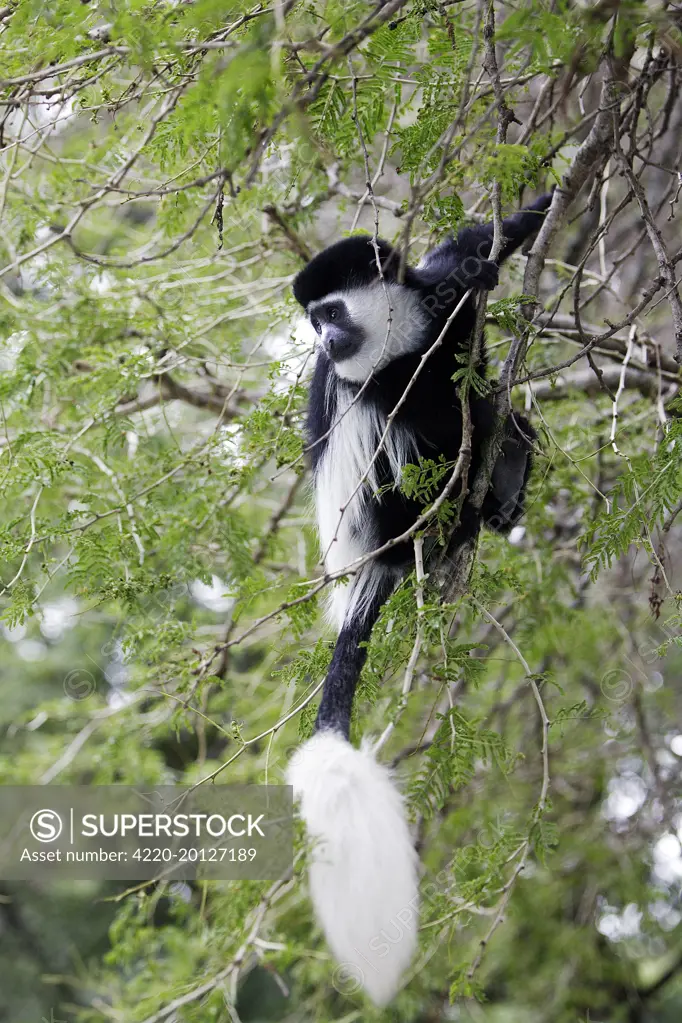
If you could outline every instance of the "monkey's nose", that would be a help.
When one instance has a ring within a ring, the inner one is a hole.
[[[354,346],[353,340],[336,333],[327,336],[325,339],[325,346],[329,357],[336,362],[346,358],[352,353]]]

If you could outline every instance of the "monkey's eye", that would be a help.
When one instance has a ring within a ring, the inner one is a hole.
[[[334,321],[338,318],[339,312],[338,307],[332,306],[327,308],[327,314],[330,321]]]
[[[315,316],[311,316],[311,323],[316,333],[321,334],[321,325],[319,320]]]

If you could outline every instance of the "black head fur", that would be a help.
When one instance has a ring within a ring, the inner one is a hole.
[[[342,240],[330,246],[314,257],[296,277],[293,286],[294,296],[303,308],[333,292],[371,284],[379,277],[373,240],[369,235],[357,235]],[[385,280],[395,280],[398,272],[399,256],[389,243],[379,239],[378,244],[379,255]]]

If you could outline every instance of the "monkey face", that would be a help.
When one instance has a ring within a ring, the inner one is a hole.
[[[425,318],[419,304],[418,293],[410,288],[377,280],[370,284],[332,293],[309,304],[307,311],[312,325],[320,338],[325,353],[334,364],[337,375],[344,380],[361,383],[394,359],[415,349],[421,340]]]
[[[308,309],[311,324],[320,338],[322,347],[329,358],[335,363],[341,363],[353,357],[359,352],[366,340],[365,332],[361,326],[353,321],[345,299],[340,295],[329,297],[311,304]]]

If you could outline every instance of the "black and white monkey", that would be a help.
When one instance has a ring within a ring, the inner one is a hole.
[[[462,441],[462,415],[454,374],[462,365],[455,358],[469,346],[476,314],[475,289],[491,289],[498,283],[498,266],[539,228],[552,195],[547,195],[503,221],[504,242],[497,264],[488,260],[493,240],[493,224],[468,227],[430,252],[416,268],[404,267],[401,283],[398,253],[385,241],[378,241],[379,271],[373,238],[353,235],[331,246],[312,259],[294,280],[294,293],[320,338],[310,391],[308,421],[319,538],[327,572],[336,573],[410,529],[425,508],[400,490],[403,467],[422,458],[455,463]],[[366,645],[383,604],[413,563],[413,544],[410,540],[390,547],[332,588],[328,613],[339,634],[325,681],[314,734],[293,757],[287,771],[311,839],[310,889],[316,912],[334,956],[378,1005],[392,999],[415,950],[418,918],[418,865],[399,792],[368,746],[356,750],[348,741],[353,697],[366,656]],[[522,514],[534,432],[526,420],[512,413],[481,513],[464,502],[457,528],[461,538],[478,530],[480,520],[502,533],[508,532]],[[472,394],[470,408],[473,436],[470,482],[480,465],[482,444],[493,427],[491,399]],[[472,292],[415,378],[421,355],[435,343],[460,300],[472,288]],[[408,392],[380,446],[389,416],[412,381]]]

